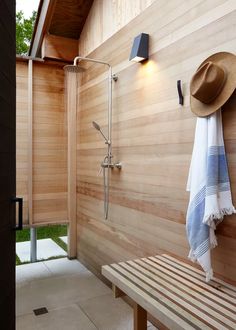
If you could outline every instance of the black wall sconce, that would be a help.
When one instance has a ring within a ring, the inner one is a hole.
[[[144,60],[148,59],[149,53],[149,35],[145,33],[142,33],[136,37],[135,38],[133,42],[133,44],[129,60],[131,61],[140,62],[144,61]]]

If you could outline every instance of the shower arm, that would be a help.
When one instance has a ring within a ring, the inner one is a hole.
[[[113,77],[112,72],[112,68],[110,64],[106,62],[99,60],[94,59],[80,56],[78,56],[74,58],[74,65],[76,66],[78,61],[88,61],[90,62],[102,64],[108,66],[109,71],[108,87],[108,136],[107,140],[108,152],[108,159],[109,165],[111,164],[112,152],[112,143],[111,139],[112,125],[112,82],[113,78],[116,82],[117,77]]]
[[[74,58],[74,65],[76,66],[78,61],[86,60],[84,61],[86,61],[98,63],[106,65],[110,68],[111,66],[109,63],[102,61],[90,58],[79,56],[78,56]]]

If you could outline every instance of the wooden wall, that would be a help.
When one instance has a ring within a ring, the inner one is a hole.
[[[67,223],[67,122],[64,104],[64,73],[61,66],[42,64],[34,61],[33,68],[33,114],[32,118],[33,136],[32,142],[33,164],[32,180],[33,190],[33,214],[32,225],[38,225],[56,223]],[[17,172],[17,196],[24,196],[24,223],[29,225],[28,208],[28,193],[29,175],[30,171],[29,166],[29,136],[28,113],[28,62],[17,61],[16,71],[17,89],[17,130],[16,134]]]
[[[117,0],[113,1],[109,0],[94,0],[93,4],[88,16],[80,37],[79,44],[79,54],[82,56],[86,56],[124,26],[135,17],[138,15],[151,4],[156,0]]]
[[[95,119],[106,131],[107,127],[107,85],[105,68],[96,64],[86,64],[88,70],[81,75],[77,121],[77,226],[78,238],[77,251],[79,259],[96,273],[100,273],[101,265],[137,257],[142,257],[163,252],[169,252],[186,259],[189,251],[185,230],[185,219],[189,196],[185,190],[193,143],[196,118],[191,112],[189,106],[189,84],[191,77],[201,62],[210,54],[221,51],[235,52],[236,38],[235,30],[236,14],[236,2],[232,0],[187,0],[177,0],[173,1],[157,0],[144,11],[90,54],[89,57],[102,59],[111,63],[119,78],[113,89],[113,147],[114,159],[124,163],[121,172],[114,170],[111,175],[110,207],[108,222],[103,219],[103,179],[97,174],[106,151],[103,140],[97,131],[92,128],[91,122]],[[226,218],[218,230],[219,246],[213,251],[213,262],[216,273],[236,281],[236,216],[231,216]],[[234,203],[236,204],[236,137],[235,133],[236,119],[236,111],[224,110],[224,131]],[[150,34],[150,60],[145,64],[132,63],[128,61],[133,38],[142,31]],[[93,48],[94,33],[99,41],[103,39],[103,33],[99,30],[87,30],[85,25],[86,39],[83,43],[91,43]],[[185,98],[184,107],[179,106],[176,88],[177,79],[182,79]],[[110,18],[104,9],[103,21],[109,22]]]
[[[23,209],[24,213],[23,220],[24,218],[24,223],[28,223],[28,131],[29,133],[28,126],[28,63],[24,62],[17,62],[16,69],[16,130],[17,134],[16,143],[16,181],[17,179],[16,192],[17,196],[20,196],[24,198],[24,207]]]

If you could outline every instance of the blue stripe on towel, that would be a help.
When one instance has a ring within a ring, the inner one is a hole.
[[[230,186],[229,182],[224,182],[226,183],[221,183],[217,185],[208,187],[206,189],[206,195],[208,196],[217,194],[217,192],[229,191],[230,190]]]
[[[196,204],[195,198],[199,199],[198,198],[198,193],[196,196],[192,201],[189,209],[187,215],[188,220],[186,226],[188,238],[191,248],[194,252],[194,255],[198,247],[200,247],[204,242],[208,240],[209,236],[209,226],[205,224],[201,223],[204,216],[205,206],[205,194],[202,193],[201,196],[202,197],[201,201]],[[199,192],[204,192],[205,190],[205,186],[204,188]]]
[[[202,201],[203,200],[205,199],[206,191],[206,187],[204,186],[197,194],[193,199],[190,204],[188,208],[188,214],[191,214],[197,207]],[[187,216],[188,218],[188,215]]]
[[[206,196],[217,194],[217,192],[230,191],[230,187],[229,180],[227,163],[225,154],[225,150],[224,146],[213,146],[208,149],[207,166],[206,186],[202,187],[192,200],[188,208],[187,217],[187,222],[186,226],[187,234],[188,239],[195,258],[199,258],[210,249],[210,244],[209,233],[210,229],[208,225],[202,223],[204,217],[205,207],[205,200]]]
[[[218,184],[221,183],[229,182],[228,170],[227,167],[226,156],[221,154],[222,155],[212,155],[208,156],[207,161],[207,187],[213,186]]]
[[[198,247],[195,251],[195,257],[198,258],[200,257],[210,249],[210,240],[209,238],[205,241],[199,246]]]
[[[212,146],[208,148],[208,155],[216,155],[225,154],[225,147],[223,146]]]

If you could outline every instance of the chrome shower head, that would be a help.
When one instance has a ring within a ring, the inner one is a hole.
[[[86,70],[80,66],[76,65],[67,65],[63,67],[64,71],[67,72],[78,73],[83,72]]]
[[[99,131],[101,131],[101,129],[99,125],[94,121],[92,123],[94,128]]]
[[[94,121],[93,120],[92,124],[95,129],[99,131],[105,140],[106,142],[105,143],[109,145],[112,144],[110,142],[105,135],[101,129],[100,125],[98,124]]]

